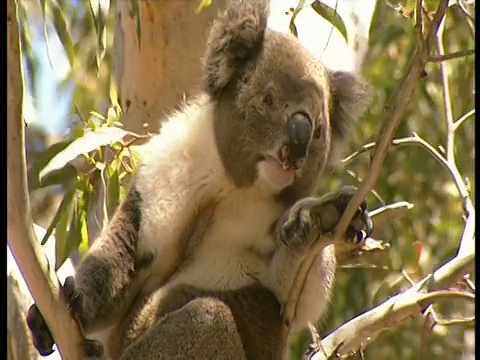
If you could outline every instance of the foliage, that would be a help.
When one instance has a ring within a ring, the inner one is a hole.
[[[115,85],[110,81],[112,36],[114,23],[114,1],[106,8],[101,1],[71,2],[60,0],[40,0],[36,15],[43,20],[45,32],[56,31],[67,53],[72,68],[63,85],[73,81],[75,85],[72,107],[82,120],[80,126],[76,125],[65,139],[36,154],[36,160],[29,170],[29,181],[31,193],[53,185],[61,185],[64,195],[43,240],[55,232],[57,245],[55,269],[59,267],[73,249],[86,250],[88,243],[88,219],[92,210],[92,201],[100,183],[107,187],[102,205],[106,220],[121,200],[125,190],[124,177],[135,170],[135,158],[131,146],[140,136],[122,129],[117,119],[121,113],[116,100]],[[318,326],[322,334],[327,334],[343,323],[409,286],[404,274],[415,280],[422,278],[454,254],[464,228],[462,204],[450,175],[423,146],[395,147],[390,150],[381,175],[368,199],[371,209],[404,200],[414,205],[400,220],[391,222],[375,234],[390,246],[362,263],[362,267],[345,267],[338,272],[334,299],[327,319]],[[369,33],[369,47],[363,62],[363,75],[372,83],[373,99],[369,111],[355,131],[350,149],[355,150],[376,139],[379,130],[378,119],[382,113],[385,101],[397,85],[408,64],[408,60],[418,44],[414,26],[415,1],[388,1],[378,0]],[[409,137],[416,133],[444,155],[446,147],[445,104],[450,105],[455,120],[474,109],[474,56],[460,56],[446,63],[450,96],[445,98],[445,84],[438,61],[430,62],[396,133],[397,138]],[[363,351],[365,358],[378,359],[426,357],[458,358],[462,355],[466,326],[430,325],[431,318],[419,317],[397,329],[385,333]],[[449,5],[443,30],[443,42],[446,54],[474,48],[474,6],[460,0]],[[474,115],[462,122],[455,134],[455,156],[460,173],[468,179],[470,195],[474,199]],[[319,185],[322,191],[337,188],[339,184],[357,184],[365,175],[369,159],[368,150],[345,163],[345,169],[336,169]],[[319,1],[299,1],[297,7],[291,9],[291,32],[296,35],[295,18],[302,9],[309,5],[348,40],[350,31],[335,9]],[[27,15],[35,16],[31,3],[23,0],[21,40],[31,79],[34,83],[38,64],[32,51]],[[470,309],[463,304],[451,301],[435,309],[445,318],[465,317]],[[307,334],[303,334],[292,342],[292,354],[298,358],[309,342]],[[137,20],[137,36],[142,38],[137,2],[132,0],[132,9]],[[438,1],[424,1],[426,15],[434,10]],[[210,1],[201,0],[198,11],[209,5]]]

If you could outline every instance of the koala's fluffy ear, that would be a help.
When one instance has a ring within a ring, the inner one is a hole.
[[[225,12],[218,17],[212,27],[207,43],[204,61],[204,85],[208,93],[213,96],[219,93],[235,75],[235,73],[241,66],[258,52],[263,42],[269,13],[269,0],[231,0]]]
[[[331,98],[330,107],[330,118],[332,129],[332,139],[334,143],[342,143],[351,124],[356,120],[361,117],[368,107],[371,101],[370,90],[370,86],[362,79],[358,76],[348,72],[336,71],[329,74]]]

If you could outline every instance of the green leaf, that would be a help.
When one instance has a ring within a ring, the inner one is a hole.
[[[78,218],[79,222],[79,232],[80,236],[79,251],[81,255],[83,255],[87,252],[89,245],[89,240],[87,222],[88,216],[87,207],[89,206],[85,206],[85,207],[79,210],[79,214]],[[85,192],[84,192],[83,196],[87,198],[88,199],[89,198],[89,194]]]
[[[71,67],[73,70],[75,58],[75,54],[74,50],[73,43],[70,32],[68,28],[67,21],[64,13],[60,7],[56,3],[52,10],[53,18],[53,23],[56,30],[59,38],[66,52]]]
[[[107,205],[108,213],[112,213],[116,209],[119,204],[120,200],[120,186],[119,171],[117,166],[114,166],[115,162],[112,162],[107,169],[109,179],[108,190]]]
[[[293,11],[289,26],[291,32],[294,36],[298,38],[298,32],[295,23],[296,18],[302,9],[303,10],[306,5],[306,0],[299,0],[299,1],[296,7]]]
[[[115,143],[121,140],[133,135],[132,133],[117,127],[104,127],[94,131],[85,131],[84,136],[75,140],[66,148],[55,156],[40,173],[40,179],[50,172],[61,168],[71,161],[75,159],[82,154],[86,154],[103,146]]]
[[[69,255],[73,249],[77,248],[82,256],[88,249],[88,234],[87,221],[90,202],[90,194],[91,190],[89,186],[88,180],[81,179],[78,184],[78,195],[70,225],[69,232],[67,238],[67,251]]]
[[[56,241],[55,254],[55,271],[57,271],[68,257],[72,249],[71,242],[68,235],[72,233],[71,228],[69,232],[68,226],[70,222],[72,213],[72,207],[68,206],[60,213],[58,221],[55,227],[55,237]],[[72,192],[75,194],[75,191]]]
[[[200,3],[196,10],[196,14],[198,14],[202,11],[208,7],[212,4],[212,0],[200,0]]]
[[[41,152],[35,159],[34,163],[28,171],[29,188],[32,189],[42,188],[40,180],[40,173],[45,166],[58,154],[65,149],[71,144],[73,140],[66,140],[52,145],[46,149]]]
[[[138,0],[131,0],[132,10],[132,12],[136,22],[136,30],[139,49],[141,49],[141,31],[140,10],[141,12],[139,5]]]
[[[41,245],[44,245],[47,241],[52,233],[55,228],[56,230],[57,223],[61,220],[63,215],[71,206],[72,201],[76,191],[76,183],[72,183],[67,189],[59,206],[55,215],[46,231],[46,232],[41,242]],[[58,243],[58,238],[56,237],[57,245]]]
[[[68,164],[62,168],[53,171],[45,175],[41,180],[38,187],[32,187],[32,191],[33,190],[50,186],[55,185],[63,184],[67,184],[73,181],[77,176],[77,170],[72,164]]]
[[[348,36],[345,24],[338,13],[337,14],[336,8],[332,8],[322,2],[318,0],[311,4],[312,8],[321,16],[326,20],[330,22],[341,34],[348,43]]]
[[[95,0],[89,0],[89,9],[94,21],[95,29],[97,36],[97,46],[96,51],[97,69],[99,70],[102,61],[105,55],[106,51],[106,44],[107,40],[106,35],[106,17],[109,9],[108,8],[105,1]]]

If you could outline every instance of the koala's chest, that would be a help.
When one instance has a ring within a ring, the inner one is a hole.
[[[239,191],[231,193],[218,203],[212,220],[200,239],[191,239],[197,243],[184,265],[172,279],[172,283],[185,283],[207,289],[231,289],[250,284],[255,277],[259,277],[267,268],[274,250],[275,244],[271,231],[271,226],[278,218],[282,211],[281,207],[273,201],[260,198],[250,191]]]

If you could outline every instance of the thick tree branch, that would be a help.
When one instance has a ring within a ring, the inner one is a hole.
[[[13,0],[7,0],[7,27],[8,31],[7,68],[7,99],[8,103],[7,122],[7,199],[9,208],[7,214],[8,244],[20,268],[32,296],[39,307],[56,341],[63,359],[73,360],[82,359],[83,355],[80,343],[82,337],[77,325],[70,315],[61,294],[58,280],[50,267],[34,234],[27,188],[24,129],[24,124],[22,115],[23,89],[17,13],[17,2]]]
[[[460,299],[474,302],[475,298],[474,294],[456,291],[438,291],[426,293],[422,289],[430,277],[428,277],[411,288],[391,298],[374,308],[354,318],[337,329],[325,338],[321,343],[324,353],[321,350],[310,358],[316,360],[325,360],[334,354],[338,357],[344,356],[350,353],[364,348],[378,337],[378,335],[387,330],[398,327],[406,321],[421,315],[423,310],[429,305],[436,302],[455,299]]]
[[[396,129],[408,104],[409,104],[418,80],[421,78],[431,50],[435,43],[437,32],[448,5],[448,0],[440,0],[433,19],[429,27],[426,39],[424,39],[420,20],[417,20],[419,39],[416,50],[411,60],[410,65],[403,80],[390,96],[385,107],[384,115],[381,122],[383,125],[376,142],[377,143],[367,175],[360,185],[358,190],[347,207],[337,226],[336,231],[337,236],[343,235],[347,227],[362,201],[373,187],[381,171],[384,160]],[[322,241],[317,241],[312,248],[309,256],[305,259],[297,272],[294,284],[290,292],[288,301],[285,306],[283,334],[286,342],[289,330],[286,324],[291,323],[291,319],[295,316],[298,298],[305,285],[306,278],[316,258],[325,245]]]

